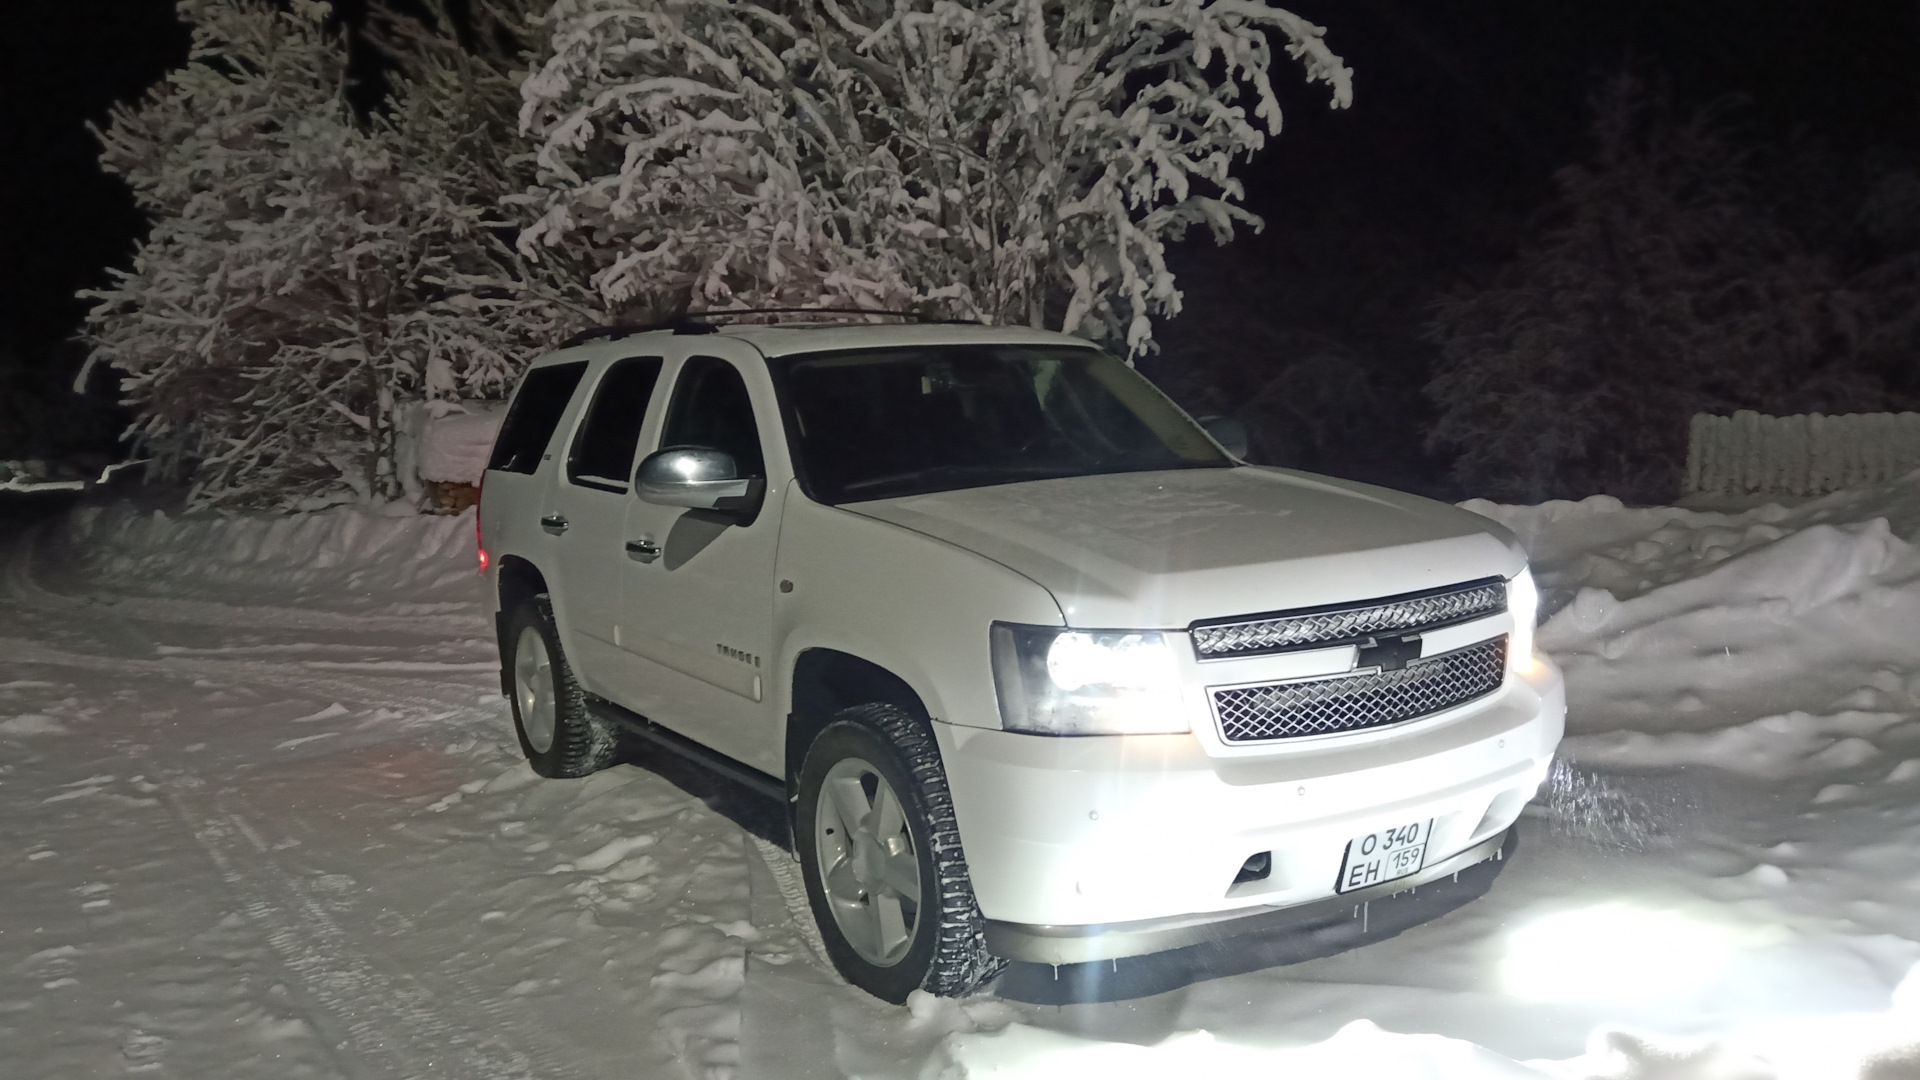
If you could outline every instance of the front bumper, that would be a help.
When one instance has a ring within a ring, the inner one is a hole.
[[[1385,896],[1491,857],[1544,776],[1564,728],[1564,691],[1558,670],[1543,660],[1525,675],[1510,675],[1496,694],[1448,712],[1375,732],[1272,743],[1270,752],[1223,754],[1207,734],[1054,738],[935,723],[977,900],[988,923],[988,949],[1010,958],[1062,963],[1136,955],[1320,914],[1319,907],[1364,903],[1363,893],[1333,890],[1348,840],[1371,831],[1433,819],[1423,871],[1378,887]],[[1234,883],[1249,856],[1270,852],[1267,878]]]
[[[1049,926],[986,921],[985,933],[988,952],[1010,959],[1059,965],[1149,954],[1243,934],[1315,923],[1371,903],[1459,873],[1486,860],[1504,857],[1512,834],[1511,827],[1452,856],[1432,863],[1410,877],[1289,907],[1259,906],[1249,909],[1091,926]]]

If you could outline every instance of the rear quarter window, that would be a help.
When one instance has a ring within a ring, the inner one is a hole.
[[[587,369],[586,361],[536,368],[527,375],[504,420],[488,464],[488,469],[526,474],[534,473],[571,398]]]

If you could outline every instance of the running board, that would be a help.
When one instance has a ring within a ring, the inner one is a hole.
[[[753,767],[711,749],[664,727],[639,714],[611,702],[589,695],[587,699],[588,708],[595,717],[641,737],[658,747],[745,787],[784,806],[788,800],[787,786],[784,782]]]

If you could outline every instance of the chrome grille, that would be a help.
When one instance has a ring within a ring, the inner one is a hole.
[[[1411,663],[1399,670],[1369,672],[1309,681],[1214,689],[1210,694],[1222,735],[1227,742],[1239,743],[1347,732],[1392,724],[1433,714],[1497,691],[1504,677],[1507,638],[1503,636]]]
[[[1499,613],[1506,607],[1506,582],[1495,579],[1471,583],[1438,592],[1382,599],[1335,609],[1272,615],[1192,627],[1191,633],[1196,653],[1202,660],[1331,645],[1383,633],[1413,632]]]

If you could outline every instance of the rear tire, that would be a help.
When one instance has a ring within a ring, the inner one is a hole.
[[[831,961],[848,981],[882,1000],[900,1004],[917,988],[946,998],[966,995],[999,973],[1007,963],[985,951],[983,919],[976,903],[937,746],[924,719],[890,704],[874,703],[842,710],[809,746],[799,777],[795,840],[812,910]]]
[[[541,593],[520,604],[512,615],[506,640],[509,653],[503,657],[511,690],[509,696],[521,747],[535,773],[548,778],[584,777],[615,762],[619,741],[616,732],[588,711],[585,692],[579,687],[560,647],[549,594]]]

